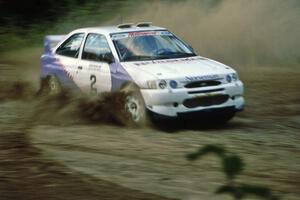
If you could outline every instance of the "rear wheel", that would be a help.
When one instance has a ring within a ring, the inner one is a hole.
[[[59,94],[62,90],[61,84],[55,76],[50,76],[41,81],[41,88],[39,92],[40,94],[49,95],[55,95]]]

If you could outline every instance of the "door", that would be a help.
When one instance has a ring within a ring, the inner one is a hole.
[[[55,54],[57,69],[55,73],[55,74],[59,79],[62,84],[66,87],[76,87],[78,86],[74,83],[73,78],[75,75],[77,69],[79,52],[81,46],[84,38],[84,33],[77,33],[71,36],[57,48]]]
[[[109,64],[112,62],[113,58],[111,51],[107,42],[106,37],[100,34],[90,33],[87,37],[83,48],[81,58],[78,65],[78,70],[76,74],[75,79],[79,84],[82,90],[86,93],[93,95],[99,94],[103,92],[111,92],[111,74]]]

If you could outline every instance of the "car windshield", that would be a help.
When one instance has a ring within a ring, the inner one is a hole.
[[[168,31],[138,31],[140,32],[119,33],[110,35],[114,44],[119,56],[120,61],[138,61],[153,60],[162,59],[181,58],[194,56],[196,55],[193,50]]]

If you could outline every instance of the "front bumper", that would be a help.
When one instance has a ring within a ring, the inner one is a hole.
[[[243,91],[244,93],[243,84],[240,80],[236,82],[230,83],[215,86],[196,88],[185,88],[157,90],[151,89],[141,89],[141,93],[144,99],[147,109],[154,113],[171,117],[176,117],[181,114],[191,112],[202,111],[209,109],[222,108],[231,107],[238,111],[243,110],[244,105]],[[190,99],[199,98],[203,98],[214,95],[227,95],[229,96],[228,100],[223,103],[215,105],[198,106],[196,107],[190,108],[184,105],[185,100]]]

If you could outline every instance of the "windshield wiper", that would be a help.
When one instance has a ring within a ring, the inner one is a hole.
[[[147,60],[151,60],[154,58],[152,56],[138,55],[133,55],[135,56],[130,56],[123,58],[123,61],[136,61]]]
[[[186,57],[196,56],[196,54],[194,53],[173,53],[175,54],[171,54],[175,56]]]
[[[150,56],[144,55],[134,55],[123,58],[123,61],[145,61],[150,60],[167,59],[178,58],[189,57],[196,56],[196,54],[192,53],[180,53],[176,52],[165,55]]]
[[[159,55],[154,57],[154,59],[167,59],[178,58],[189,57],[196,56],[196,54],[192,53],[183,53],[174,52],[167,54],[163,55]]]

